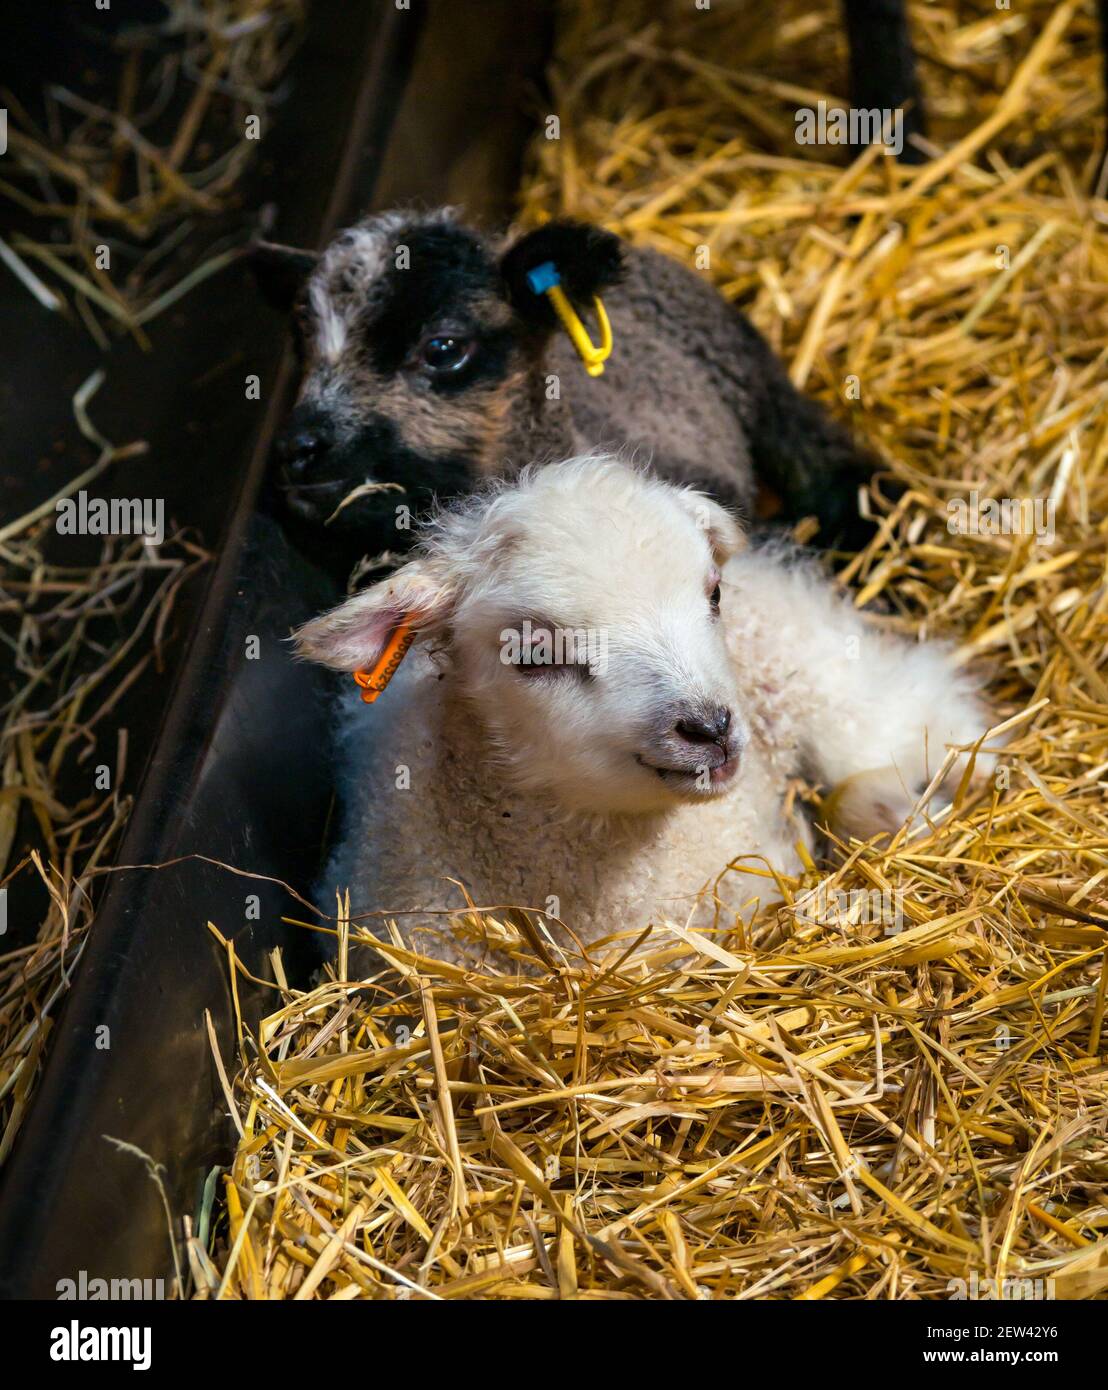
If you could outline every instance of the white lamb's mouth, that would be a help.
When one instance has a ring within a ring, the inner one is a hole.
[[[676,767],[651,763],[640,754],[635,755],[636,761],[646,770],[654,771],[661,780],[675,785],[696,786],[706,769],[709,774],[709,782],[712,789],[728,783],[738,769],[740,749],[735,748],[728,751],[719,763],[710,767],[705,763],[694,767]]]

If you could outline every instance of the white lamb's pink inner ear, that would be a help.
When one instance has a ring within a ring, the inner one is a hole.
[[[405,616],[402,611],[390,605],[380,611],[370,628],[362,650],[366,653],[359,662],[357,669],[369,669],[379,660],[391,636],[404,620]]]
[[[347,600],[344,604],[304,625],[296,635],[297,648],[300,655],[336,670],[351,672],[373,666],[380,656],[389,636],[402,619],[402,611],[378,592],[372,590]]]
[[[390,636],[401,623],[408,619],[416,629],[434,628],[448,617],[453,603],[453,591],[424,560],[415,560],[402,567],[389,579],[351,597],[338,607],[306,624],[296,635],[299,655],[337,670],[350,672],[371,668],[379,659]]]

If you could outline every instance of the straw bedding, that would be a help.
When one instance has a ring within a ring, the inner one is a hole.
[[[572,212],[689,260],[707,247],[709,274],[753,315],[806,389],[823,397],[879,445],[908,491],[895,505],[869,499],[884,524],[875,543],[838,569],[879,624],[953,641],[986,672],[1008,739],[995,784],[932,813],[922,833],[836,847],[830,862],[778,884],[784,905],[702,937],[657,921],[645,942],[614,940],[585,957],[550,946],[525,913],[461,918],[454,930],[508,951],[503,968],[464,971],[382,941],[378,974],[348,983],[343,962],[355,924],[339,918],[336,976],[306,994],[279,987],[257,1039],[242,1034],[242,1071],[224,1084],[242,1136],[212,1241],[213,1183],[188,1253],[200,1296],[330,1298],[945,1298],[965,1286],[1093,1298],[1108,1290],[1108,1075],[1105,1071],[1108,901],[1108,676],[1105,672],[1108,514],[1108,204],[1097,181],[1099,87],[1092,6],[911,6],[931,115],[929,162],[904,169],[874,150],[848,165],[842,151],[793,142],[794,110],[834,96],[842,48],[835,8],[791,3],[767,16],[719,1],[709,10],[622,1],[565,11],[554,80],[561,139],[535,141],[522,197],[525,218]],[[951,499],[1039,499],[1039,530],[952,525]],[[796,787],[819,815],[819,788]]]

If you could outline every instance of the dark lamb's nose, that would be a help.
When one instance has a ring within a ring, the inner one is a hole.
[[[701,744],[723,744],[729,729],[732,717],[730,709],[722,706],[718,706],[709,712],[683,718],[675,725],[676,732],[683,738],[692,743]]]
[[[290,480],[302,480],[311,470],[316,461],[327,451],[330,442],[327,429],[320,425],[293,428],[280,437],[276,447],[279,458]]]

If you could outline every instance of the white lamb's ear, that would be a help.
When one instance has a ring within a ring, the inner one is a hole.
[[[305,624],[293,634],[298,655],[336,670],[348,672],[372,667],[380,656],[390,635],[403,620],[407,619],[418,632],[436,628],[448,621],[456,595],[442,573],[425,560],[415,560],[405,565],[387,579],[351,597],[337,607]]]
[[[682,503],[698,527],[705,532],[714,562],[720,567],[746,545],[746,536],[740,524],[734,516],[718,503],[703,494],[691,491],[684,491],[680,494]]]

